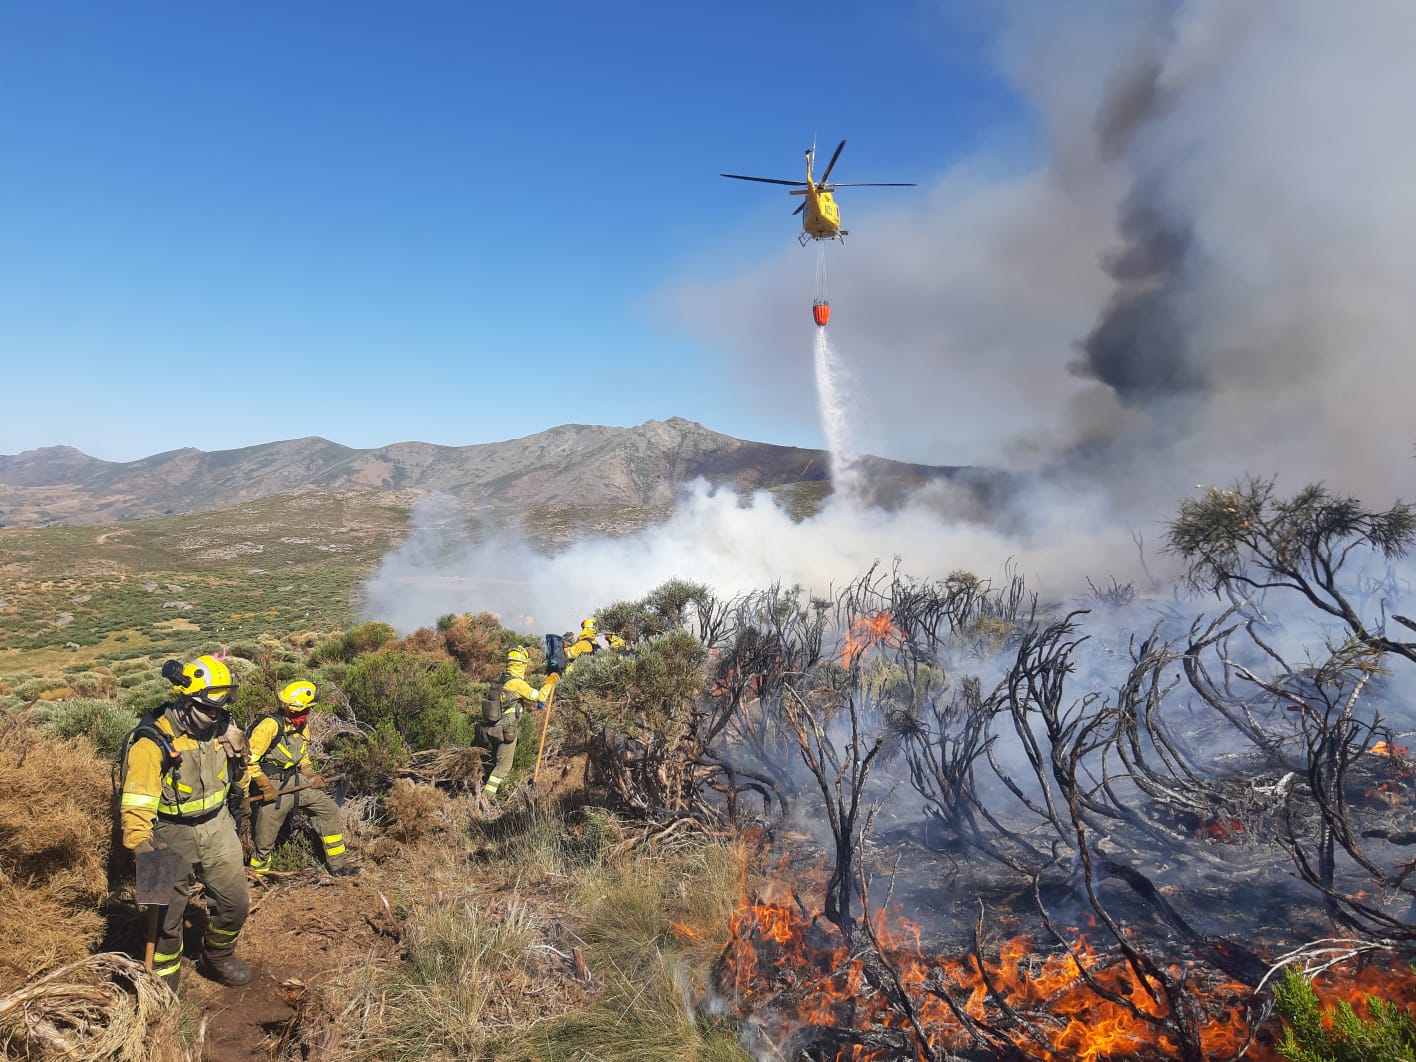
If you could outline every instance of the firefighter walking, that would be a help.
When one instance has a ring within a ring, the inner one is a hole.
[[[252,976],[246,963],[234,955],[237,940],[251,908],[237,827],[227,803],[232,786],[244,784],[244,735],[231,724],[228,706],[237,688],[226,662],[212,655],[204,655],[186,664],[169,659],[161,671],[177,697],[146,715],[125,742],[119,815],[123,846],[136,855],[159,847],[177,851],[180,861],[154,946],[153,971],[175,990],[180,976],[185,911],[197,881],[202,882],[209,918],[197,964],[201,973],[228,986],[247,984]]]
[[[508,651],[506,668],[497,682],[492,685],[483,707],[484,730],[494,757],[493,767],[482,790],[483,798],[492,799],[511,772],[517,741],[520,719],[526,709],[544,707],[552,695],[559,675],[552,673],[538,690],[525,680],[530,657],[526,649],[517,647]]]
[[[344,839],[342,816],[336,803],[324,790],[324,778],[314,769],[309,753],[308,718],[311,706],[319,699],[316,685],[308,680],[297,680],[284,687],[279,693],[280,711],[261,718],[250,732],[251,780],[258,789],[262,801],[254,806],[253,849],[248,865],[257,876],[270,871],[275,843],[288,816],[295,810],[304,810],[310,817],[320,838],[325,859],[332,876],[358,875],[360,869],[349,859]],[[281,792],[301,786],[306,787],[295,792]]]

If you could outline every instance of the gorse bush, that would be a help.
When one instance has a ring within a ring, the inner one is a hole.
[[[341,738],[329,750],[332,763],[343,776],[348,790],[353,793],[369,794],[383,792],[392,785],[398,770],[408,764],[410,756],[408,746],[389,720],[377,725],[363,740],[348,740]]]
[[[632,602],[617,602],[597,611],[600,630],[616,632],[628,641],[635,642],[674,630],[687,629],[711,616],[716,606],[716,599],[706,585],[675,578],[662,584],[640,600]]]
[[[1364,1007],[1371,1017],[1363,1019],[1348,1002],[1339,1002],[1335,1007],[1323,1008],[1311,983],[1296,969],[1290,967],[1274,990],[1275,1009],[1285,1022],[1284,1039],[1277,1047],[1279,1054],[1295,1062],[1416,1062],[1416,1025],[1405,1005],[1369,996]]]
[[[464,709],[469,691],[466,678],[451,660],[434,661],[393,648],[359,657],[343,674],[343,688],[359,722],[369,727],[391,726],[412,751],[470,745],[475,737],[475,724]]]
[[[88,738],[98,755],[106,760],[116,761],[125,737],[137,724],[139,716],[137,711],[114,702],[77,698],[36,706],[33,716],[40,731],[48,736],[63,740],[81,736]]]

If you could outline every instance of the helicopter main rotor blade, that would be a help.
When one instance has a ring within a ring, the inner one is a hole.
[[[913,182],[889,182],[885,183],[873,182],[866,182],[864,183],[840,183],[829,186],[833,189],[841,187],[914,187],[918,185]]]
[[[723,173],[719,175],[727,178],[794,187],[805,187],[807,182],[801,181],[792,181]]]
[[[831,172],[845,145],[846,141],[842,140],[836,149],[817,183],[823,184],[827,181]]]

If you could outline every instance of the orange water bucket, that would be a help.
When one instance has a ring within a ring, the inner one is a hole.
[[[819,300],[813,303],[813,317],[815,324],[819,327],[823,327],[827,325],[830,315],[830,310],[829,303]]]

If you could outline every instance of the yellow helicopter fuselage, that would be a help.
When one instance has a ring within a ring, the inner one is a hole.
[[[810,188],[802,193],[808,197],[802,220],[804,235],[814,239],[835,239],[841,236],[839,207],[832,192],[821,190],[813,184]]]
[[[789,196],[805,196],[804,203],[793,212],[802,214],[802,232],[798,238],[803,245],[809,239],[821,240],[842,239],[849,233],[841,227],[840,209],[834,198],[834,190],[837,186],[830,183],[830,175],[845,145],[842,139],[828,162],[818,183],[814,176],[815,145],[805,151],[805,181],[725,173],[720,175],[732,179],[792,187]],[[884,184],[870,182],[866,183],[851,183],[849,187],[909,187],[907,183]]]

